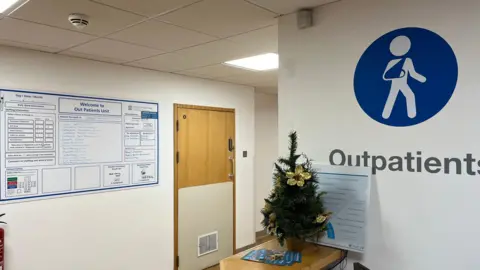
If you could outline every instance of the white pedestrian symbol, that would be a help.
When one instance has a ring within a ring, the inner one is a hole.
[[[408,117],[412,119],[416,117],[417,113],[415,97],[414,93],[408,84],[408,80],[409,76],[422,83],[425,83],[427,79],[422,75],[416,72],[414,66],[412,59],[404,56],[411,50],[411,42],[409,38],[405,36],[398,36],[390,43],[390,50],[393,55],[401,58],[392,60],[389,62],[383,75],[383,80],[387,81],[391,81],[391,88],[382,115],[383,119],[388,119],[391,115],[396,100],[400,91],[405,96],[406,100]]]

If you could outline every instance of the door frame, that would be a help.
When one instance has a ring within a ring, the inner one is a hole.
[[[213,107],[192,105],[180,104],[174,103],[174,120],[173,124],[174,146],[173,158],[174,162],[174,255],[173,259],[174,265],[174,270],[178,270],[177,264],[178,250],[178,182],[178,165],[176,161],[176,157],[178,148],[177,127],[178,115],[178,109],[181,108],[212,111],[231,112],[235,114],[235,109],[222,108],[218,107]],[[235,254],[236,252],[236,174],[235,174],[232,181],[233,187],[233,242],[232,253]],[[236,121],[234,116],[234,134],[236,135]],[[236,136],[234,137],[233,144],[236,149]],[[233,166],[236,167],[236,155],[234,158]],[[235,156],[236,154],[236,150],[234,150]]]

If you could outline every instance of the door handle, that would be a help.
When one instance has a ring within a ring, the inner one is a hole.
[[[229,159],[231,162],[231,172],[228,176],[231,181],[233,181],[235,176],[235,160],[233,156],[230,156]]]
[[[233,152],[234,148],[233,142],[232,138],[229,138],[228,143],[228,148],[229,152]]]

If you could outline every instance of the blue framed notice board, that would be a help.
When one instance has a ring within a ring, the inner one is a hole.
[[[94,97],[15,90],[0,90],[0,202],[38,199],[48,197],[63,196],[159,184],[159,134],[158,103]]]

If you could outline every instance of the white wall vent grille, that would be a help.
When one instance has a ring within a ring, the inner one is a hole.
[[[200,257],[216,251],[218,251],[218,232],[214,232],[204,235],[198,237],[198,257]]]

